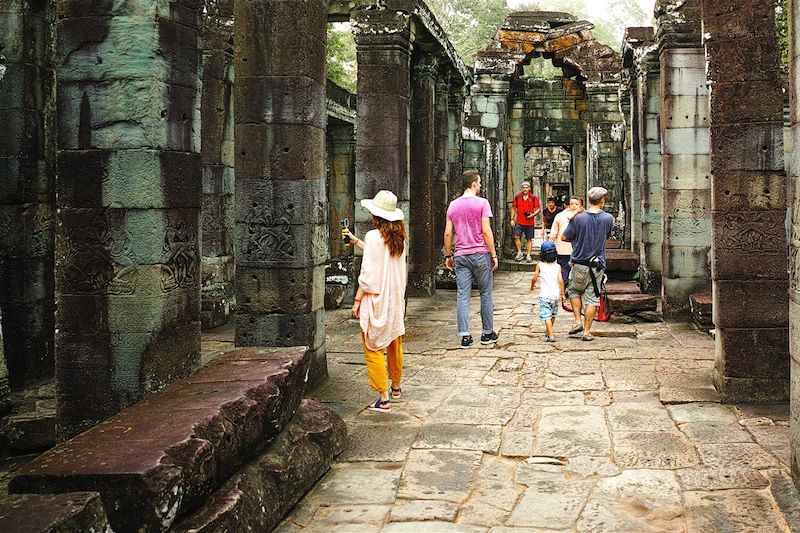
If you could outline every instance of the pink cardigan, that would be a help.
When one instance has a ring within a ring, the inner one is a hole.
[[[361,271],[358,281],[363,293],[360,311],[360,326],[365,335],[367,349],[376,351],[384,349],[395,339],[405,333],[404,318],[406,279],[406,249],[399,257],[392,257],[379,231],[375,229],[367,232],[364,238],[364,247]]]

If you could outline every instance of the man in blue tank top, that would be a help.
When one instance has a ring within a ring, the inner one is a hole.
[[[585,341],[592,341],[591,328],[600,300],[601,287],[604,279],[606,266],[605,249],[606,239],[610,237],[614,221],[613,216],[603,210],[608,190],[602,187],[592,187],[587,194],[590,206],[586,211],[575,216],[562,235],[562,240],[572,243],[573,249],[571,257],[572,268],[567,293],[572,305],[575,319],[575,325],[568,334],[573,337],[580,337]],[[584,322],[580,321],[582,304],[586,305]]]

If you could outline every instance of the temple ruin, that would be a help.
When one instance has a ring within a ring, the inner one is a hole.
[[[461,193],[462,170],[477,168],[495,216],[495,241],[508,269],[514,267],[509,220],[512,199],[526,179],[539,197],[578,195],[597,185],[609,190],[606,208],[615,218],[609,269],[628,289],[611,303],[613,311],[649,312],[648,319],[701,323],[714,332],[713,363],[707,369],[722,404],[790,402],[791,476],[800,488],[800,225],[798,111],[800,42],[791,38],[788,81],[780,66],[773,1],[656,0],[653,27],[627,27],[620,52],[596,39],[592,23],[565,12],[511,12],[468,67],[424,1],[161,0],[148,2],[0,0],[0,164],[0,447],[6,455],[38,454],[11,474],[8,496],[0,492],[0,509],[40,509],[43,520],[66,520],[75,531],[270,531],[312,489],[347,445],[348,426],[332,406],[309,397],[329,376],[326,313],[351,304],[360,259],[339,237],[343,220],[360,236],[373,226],[358,201],[386,188],[396,193],[409,225],[408,297],[425,299],[450,286],[441,250],[447,205]],[[329,22],[350,22],[357,50],[357,93],[326,80],[326,27]],[[235,344],[209,356],[202,343],[226,324]],[[535,61],[548,61],[562,73],[551,80],[529,77],[526,69]],[[790,31],[800,26],[800,5],[789,2]]]

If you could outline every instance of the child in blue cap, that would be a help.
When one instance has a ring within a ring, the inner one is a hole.
[[[560,267],[556,261],[557,255],[555,244],[550,241],[545,241],[541,246],[540,253],[542,261],[538,263],[532,278],[530,287],[533,291],[537,280],[541,277],[541,286],[539,302],[539,318],[544,321],[546,332],[545,341],[551,343],[556,342],[553,331],[553,327],[558,311],[559,303],[566,302],[565,287]]]

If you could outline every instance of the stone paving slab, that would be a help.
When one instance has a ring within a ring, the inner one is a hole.
[[[557,531],[636,532],[789,531],[789,520],[800,515],[800,502],[782,458],[787,453],[789,406],[720,405],[711,379],[715,341],[689,324],[669,323],[597,324],[604,336],[591,343],[566,338],[572,320],[562,313],[556,324],[557,344],[544,343],[542,325],[534,313],[537,293],[528,291],[529,274],[499,273],[495,279],[495,322],[500,338],[496,345],[459,350],[454,311],[455,292],[439,291],[435,297],[409,299],[406,329],[416,337],[407,356],[402,400],[392,403],[392,413],[373,413],[363,409],[376,395],[369,389],[355,323],[343,310],[327,314],[337,327],[328,331],[328,349],[337,356],[329,361],[330,380],[314,393],[349,419],[351,441],[348,450],[308,497],[296,507],[278,531],[285,533],[327,531],[358,531],[536,533]],[[476,295],[472,307],[472,328],[480,325]]]

